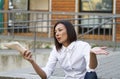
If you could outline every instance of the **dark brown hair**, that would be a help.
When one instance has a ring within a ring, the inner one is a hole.
[[[57,40],[55,36],[55,29],[58,24],[63,24],[65,27],[67,31],[67,34],[68,38],[67,39],[69,43],[70,43],[77,40],[77,37],[74,27],[71,22],[70,22],[66,20],[60,20],[62,21],[58,21],[54,26],[53,33],[54,31],[54,40],[57,51],[61,49],[62,45],[63,44],[60,44]]]

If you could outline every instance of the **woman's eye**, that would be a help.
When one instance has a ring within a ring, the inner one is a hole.
[[[59,29],[59,31],[62,31],[62,29]]]
[[[56,33],[56,31],[53,32]]]

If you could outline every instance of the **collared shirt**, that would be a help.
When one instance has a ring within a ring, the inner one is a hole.
[[[43,67],[43,69],[45,72],[48,78],[50,77],[54,70],[57,63],[57,62],[59,63],[61,67],[64,71],[66,75],[65,74],[65,79],[84,79],[85,74],[89,69],[90,71],[89,65],[90,55],[90,51],[91,47],[88,43],[81,41],[75,41],[73,42],[67,47],[62,46],[61,50],[57,51],[55,47],[53,49],[50,54],[48,61],[44,69]]]

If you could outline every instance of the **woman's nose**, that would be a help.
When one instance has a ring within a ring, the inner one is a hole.
[[[56,36],[60,35],[58,34],[60,33],[56,32]]]

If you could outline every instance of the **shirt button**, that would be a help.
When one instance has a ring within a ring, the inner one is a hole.
[[[74,70],[74,68],[71,69]]]

